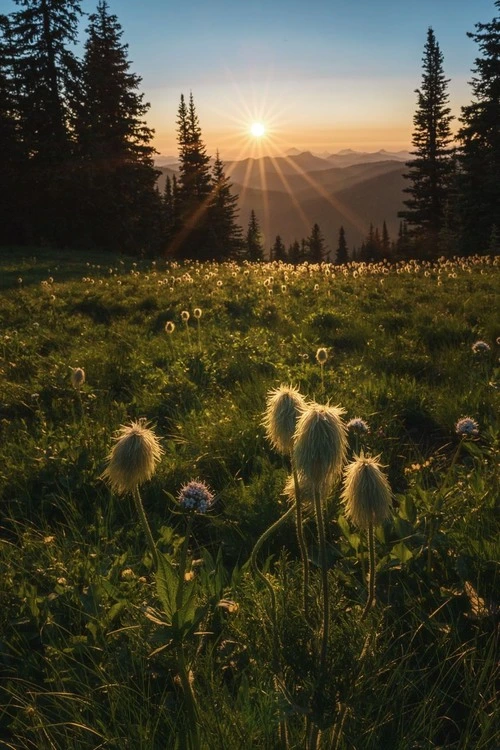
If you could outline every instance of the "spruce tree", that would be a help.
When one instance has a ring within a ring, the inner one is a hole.
[[[135,252],[150,247],[156,249],[159,236],[161,200],[156,189],[157,172],[153,160],[154,148],[151,144],[153,133],[144,120],[149,107],[139,89],[141,78],[130,71],[127,45],[120,42],[123,32],[116,16],[109,13],[107,0],[100,0],[95,13],[90,15],[81,76],[81,94],[78,104],[75,127],[77,135],[82,185],[82,232],[96,245],[116,250]]]
[[[346,240],[344,227],[341,225],[339,232],[338,244],[336,252],[336,256],[335,260],[336,264],[344,264],[348,262],[348,253]]]
[[[245,249],[246,259],[252,262],[256,262],[264,260],[264,250],[262,240],[262,236],[259,224],[254,210],[252,208],[245,239]]]
[[[468,36],[478,44],[481,54],[476,60],[471,83],[474,100],[471,104],[462,108],[461,125],[458,135],[460,144],[458,177],[457,181],[459,212],[463,227],[461,253],[468,254],[488,252],[492,233],[500,226],[500,23],[500,16],[495,16],[490,23],[477,23],[475,33],[469,32]],[[496,0],[495,6],[500,12],[500,0]]]
[[[381,246],[381,250],[383,258],[388,258],[390,254],[391,248],[391,244],[389,234],[386,223],[384,218],[382,229]]]
[[[308,253],[307,254],[307,260],[312,263],[320,263],[324,261],[326,254],[326,250],[325,241],[318,224],[316,223],[312,226],[311,234],[307,240]]]
[[[449,188],[453,164],[451,157],[453,151],[451,147],[452,137],[450,125],[452,118],[448,104],[447,81],[443,71],[443,57],[432,28],[429,28],[423,58],[423,71],[421,88],[416,90],[417,98],[417,110],[414,117],[413,148],[412,154],[415,158],[406,164],[410,170],[405,176],[412,184],[404,190],[410,197],[403,203],[408,207],[397,215],[405,219],[415,243],[417,253],[426,256],[437,254],[439,234],[443,225],[443,214]]]
[[[0,16],[0,165],[0,196],[0,243],[11,243],[22,244],[26,239],[23,228],[26,219],[23,205],[26,185],[29,175],[27,154],[23,144],[17,108],[18,94],[14,73],[15,51],[12,41],[9,19],[5,16]]]
[[[294,265],[298,265],[302,260],[301,248],[300,243],[295,239],[289,246],[287,256],[288,254],[288,261]]]
[[[207,216],[208,242],[211,253],[211,257],[217,260],[224,260],[230,258],[236,258],[241,255],[243,247],[242,232],[241,228],[237,223],[237,210],[238,196],[232,193],[229,178],[225,175],[224,166],[217,151],[213,169],[212,189]]]
[[[277,235],[273,244],[270,251],[270,259],[274,261],[281,261],[286,262],[287,256],[286,248],[282,240],[280,235]]]
[[[78,64],[72,48],[77,41],[77,29],[81,11],[79,0],[15,0],[20,9],[10,15],[9,22],[11,39],[16,51],[14,65],[16,88],[16,118],[20,128],[25,153],[29,156],[29,179],[25,182],[23,199],[25,218],[29,240],[33,242],[51,241],[61,244],[71,241],[71,205],[67,202],[72,176],[72,161],[71,104],[78,74]]]
[[[195,107],[192,92],[187,106],[183,94],[181,94],[177,121],[178,129],[177,136],[179,147],[179,214],[183,229],[177,240],[175,251],[179,257],[205,260],[212,256],[207,220],[208,208],[211,200],[212,182],[209,157],[202,139],[201,129]]]

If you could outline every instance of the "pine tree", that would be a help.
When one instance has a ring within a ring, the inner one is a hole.
[[[452,136],[450,125],[452,118],[448,104],[447,81],[443,71],[443,57],[433,31],[429,27],[423,58],[422,88],[416,90],[417,98],[417,110],[414,117],[413,148],[412,154],[415,158],[407,164],[409,171],[405,176],[412,184],[404,190],[411,197],[403,203],[408,207],[397,215],[405,219],[421,254],[427,255],[436,254],[439,234],[443,224],[443,214],[450,182],[453,163],[451,157],[453,151],[451,147]]]
[[[183,229],[177,240],[176,253],[180,257],[204,260],[211,258],[210,240],[207,222],[208,207],[211,201],[212,183],[210,168],[210,159],[206,152],[192,93],[187,106],[183,94],[180,100],[177,119],[180,169],[179,170],[179,214]]]
[[[311,263],[320,263],[324,261],[326,253],[325,241],[318,224],[316,223],[312,226],[311,234],[307,240],[308,251],[307,258]]]
[[[161,200],[156,188],[157,172],[153,160],[154,148],[151,144],[153,133],[144,120],[149,107],[139,89],[141,78],[130,71],[127,45],[120,42],[123,32],[116,16],[109,13],[106,0],[100,0],[95,14],[90,15],[81,76],[81,92],[75,120],[82,184],[83,223],[90,231],[89,239],[96,245],[123,251],[137,252],[145,247],[157,247],[161,210]]]
[[[463,225],[461,252],[467,254],[487,252],[490,238],[494,227],[500,227],[500,20],[500,16],[495,16],[490,23],[479,23],[475,25],[476,33],[467,33],[478,45],[482,56],[476,59],[471,83],[474,100],[471,104],[462,108],[461,125],[458,135],[460,145],[458,178],[457,182],[459,194],[459,212]],[[496,0],[495,5],[500,12],[500,0]]]
[[[270,250],[270,259],[274,261],[281,261],[286,262],[287,256],[286,248],[282,240],[280,235],[277,235],[273,244]]]
[[[24,182],[23,205],[28,238],[32,242],[52,241],[60,244],[70,241],[71,206],[68,202],[69,188],[72,175],[72,136],[70,127],[72,94],[78,74],[78,63],[70,47],[76,43],[78,22],[81,12],[79,0],[14,0],[21,8],[10,15],[9,22],[11,42],[15,48],[14,73],[16,92],[16,118],[19,125],[25,153],[29,156],[29,179]]]
[[[348,253],[344,227],[341,225],[339,232],[338,244],[336,252],[336,256],[335,260],[336,264],[344,264],[348,262]]]
[[[287,255],[288,257],[288,262],[294,264],[292,265],[297,265],[302,262],[301,248],[300,244],[296,239],[289,246]]]
[[[264,260],[264,252],[260,227],[254,211],[252,208],[249,220],[245,241],[246,259],[252,262],[256,262]]]
[[[225,175],[224,166],[217,151],[213,169],[212,190],[207,216],[207,223],[209,236],[208,241],[212,253],[211,257],[217,260],[224,260],[230,258],[236,258],[241,255],[243,243],[242,238],[242,231],[236,220],[238,211],[237,207],[238,196],[232,193],[229,178]]]
[[[24,148],[19,123],[17,104],[18,96],[14,72],[15,49],[13,45],[9,20],[6,16],[0,16],[0,165],[0,196],[0,244],[22,244],[25,239],[23,228],[26,213],[23,209],[25,182],[28,176],[28,156]]]
[[[383,258],[388,258],[391,253],[391,243],[386,223],[384,218],[382,230],[381,245],[381,250]]]

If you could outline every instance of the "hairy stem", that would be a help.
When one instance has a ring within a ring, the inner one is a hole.
[[[374,529],[373,523],[371,521],[368,528],[368,549],[369,553],[368,592],[367,600],[361,616],[362,621],[365,617],[374,604],[375,596],[375,581],[376,577],[375,562],[375,552]]]
[[[133,497],[136,509],[146,537],[153,559],[155,570],[158,570],[158,553],[152,534],[150,526],[145,513],[138,486],[136,486],[132,492]]]
[[[304,614],[306,621],[310,621],[309,600],[309,560],[303,532],[302,507],[302,503],[301,492],[297,472],[292,460],[292,470],[294,482],[296,503],[296,530],[299,548],[302,561],[303,575],[303,600]]]

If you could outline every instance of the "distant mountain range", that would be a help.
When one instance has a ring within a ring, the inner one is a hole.
[[[399,226],[398,211],[403,208],[403,188],[408,185],[403,176],[407,171],[406,162],[413,157],[406,151],[391,153],[383,150],[373,153],[356,152],[349,149],[333,154],[319,155],[292,149],[283,157],[264,157],[225,162],[225,169],[232,182],[234,191],[239,197],[240,223],[246,229],[251,209],[255,211],[264,235],[266,247],[272,245],[278,233],[286,244],[309,235],[313,224],[318,223],[332,254],[336,250],[339,228],[344,225],[348,247],[359,246],[367,234],[370,223],[381,228],[385,219],[391,238],[395,239]],[[157,163],[162,173],[159,179],[159,188],[163,189],[167,173],[172,177],[178,166],[175,157],[162,157],[166,161]]]

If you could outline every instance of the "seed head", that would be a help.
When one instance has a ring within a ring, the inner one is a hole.
[[[168,321],[165,325],[165,329],[166,333],[171,334],[173,333],[175,329],[175,325],[172,321]]]
[[[391,509],[391,490],[386,475],[382,472],[379,460],[380,456],[374,457],[365,457],[362,452],[360,456],[355,456],[353,461],[347,466],[344,472],[344,483],[341,497],[344,503],[347,517],[357,526],[361,529],[366,529],[372,524],[376,526],[381,524],[390,517]]]
[[[340,473],[345,459],[347,441],[345,427],[341,417],[345,410],[339,407],[324,406],[313,403],[308,406],[299,419],[294,437],[294,456],[296,468],[300,475],[315,488],[323,493],[329,490]]]
[[[184,310],[184,311],[181,312],[181,319],[185,322],[187,322],[189,320],[190,316],[189,312]]]
[[[490,351],[490,347],[488,343],[484,341],[480,340],[477,340],[472,346],[472,350],[474,354],[484,354]]]
[[[84,384],[85,380],[85,371],[81,368],[73,368],[71,375],[71,383],[74,388],[78,390]]]
[[[214,496],[208,487],[204,482],[198,480],[194,480],[183,486],[179,492],[178,497],[179,503],[184,510],[199,513],[205,513],[212,507],[214,500]]]
[[[323,364],[327,361],[328,357],[328,353],[326,349],[324,348],[318,348],[316,354],[316,359],[319,364]]]
[[[293,439],[297,424],[299,418],[306,408],[305,399],[295,387],[281,384],[277,389],[269,391],[267,399],[267,406],[263,422],[268,439],[276,450],[283,455],[291,453],[293,446]]]
[[[455,428],[457,434],[464,437],[469,436],[477,436],[479,433],[479,425],[475,420],[470,417],[463,417],[457,421]]]
[[[133,490],[152,477],[163,452],[158,439],[144,418],[127,425],[122,425],[115,438],[115,443],[108,457],[108,465],[102,475],[111,485],[112,489],[121,494]]]
[[[195,308],[193,312],[193,314],[196,319],[200,319],[202,316],[202,310],[199,308]]]

